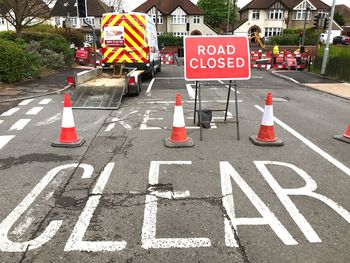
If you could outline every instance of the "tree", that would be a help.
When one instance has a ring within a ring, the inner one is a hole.
[[[231,25],[234,17],[235,20],[237,15],[234,16],[234,10],[236,15],[238,10],[237,5],[234,9],[233,7],[233,1],[231,0],[198,0],[197,4],[199,8],[201,8],[204,13],[205,22],[211,26],[216,28],[221,26],[222,27],[226,27],[227,22],[228,18],[228,11],[230,7],[230,23]]]
[[[113,9],[117,12],[119,12],[123,10],[124,6],[124,0],[103,0],[109,7],[113,7]]]
[[[50,10],[48,6],[55,1],[53,0],[0,0],[0,15],[2,16],[15,28],[17,37],[20,37],[24,29],[40,24],[49,19],[49,14]]]
[[[345,20],[344,16],[337,11],[336,12],[334,15],[334,20],[341,26],[343,26],[345,24]]]

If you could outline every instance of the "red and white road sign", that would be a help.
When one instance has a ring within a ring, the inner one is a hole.
[[[248,41],[248,37],[238,36],[189,36],[184,38],[185,60],[185,80],[235,80],[250,79],[250,55]]]

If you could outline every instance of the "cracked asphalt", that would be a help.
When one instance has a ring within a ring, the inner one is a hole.
[[[144,80],[142,94],[137,97],[124,97],[120,110],[73,110],[76,129],[79,136],[87,140],[80,148],[54,148],[49,145],[59,136],[62,113],[62,94],[45,96],[52,99],[47,105],[39,104],[43,98],[36,98],[26,104],[10,106],[20,108],[10,115],[0,116],[0,141],[13,136],[0,150],[0,262],[43,262],[209,262],[348,262],[350,258],[349,246],[350,200],[349,145],[332,139],[333,135],[343,133],[348,123],[349,101],[280,79],[266,71],[253,71],[251,80],[238,82],[238,103],[241,139],[237,141],[236,124],[221,123],[223,112],[214,112],[215,125],[208,129],[203,129],[203,142],[197,125],[193,123],[193,101],[189,95],[194,83],[183,80],[183,66],[164,66],[150,87],[150,80]],[[264,100],[268,90],[273,92],[275,117],[284,124],[275,123],[276,135],[286,143],[282,148],[257,147],[249,141],[249,136],[258,132],[263,113],[256,106],[264,107]],[[193,148],[165,148],[164,139],[170,136],[176,91],[182,93],[184,114],[188,135],[196,142]],[[203,109],[222,109],[225,105],[227,90],[213,81],[216,85],[202,89]],[[31,119],[23,129],[13,129],[14,123],[23,118]],[[39,105],[43,109],[36,115],[27,115],[28,110]],[[228,108],[234,117],[235,109],[233,100]]]

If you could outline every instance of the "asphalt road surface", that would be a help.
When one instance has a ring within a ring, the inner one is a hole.
[[[54,148],[49,145],[60,135],[63,94],[54,95],[23,101],[0,115],[0,262],[196,262],[350,262],[350,256],[350,160],[349,145],[333,139],[334,135],[343,133],[349,122],[349,101],[300,86],[276,77],[266,71],[253,71],[251,80],[238,81],[238,100],[240,140],[237,140],[236,124],[218,122],[223,120],[223,111],[214,112],[214,122],[209,129],[204,129],[202,142],[198,126],[193,123],[194,83],[183,80],[183,66],[165,66],[155,79],[144,81],[141,96],[124,98],[121,108],[115,111],[103,110],[74,110],[74,119],[78,136],[87,140],[81,148]],[[275,132],[286,144],[282,147],[258,147],[249,142],[249,136],[257,134],[260,126],[265,97],[268,91],[272,91],[274,99]],[[176,92],[182,93],[184,114],[188,135],[196,142],[193,148],[165,148],[164,139],[170,137]],[[219,85],[202,88],[203,109],[224,109],[228,89]],[[229,105],[229,120],[233,120],[235,115],[234,96]]]

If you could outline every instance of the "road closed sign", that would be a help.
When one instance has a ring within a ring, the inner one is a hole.
[[[250,78],[250,55],[248,41],[247,37],[239,36],[189,36],[184,38],[185,60],[185,80],[242,80]]]

